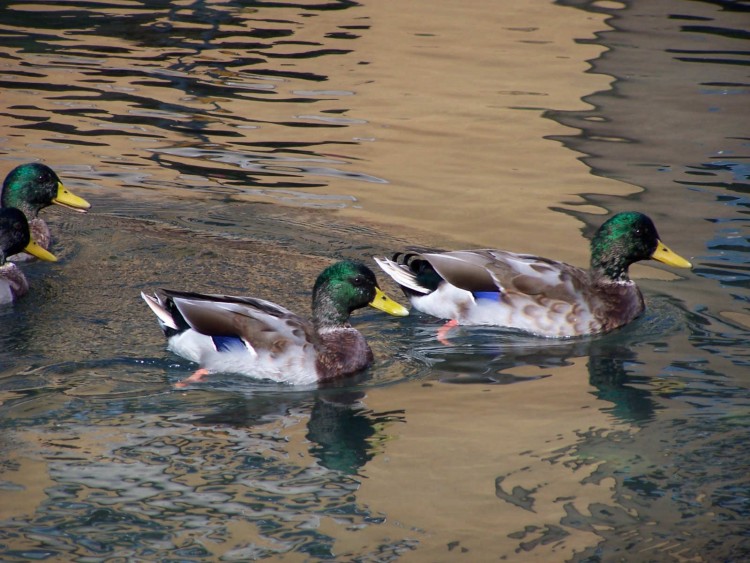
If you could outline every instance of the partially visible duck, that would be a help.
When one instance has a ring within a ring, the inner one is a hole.
[[[450,325],[492,325],[516,328],[546,337],[568,337],[608,332],[632,321],[644,311],[645,305],[641,292],[628,275],[629,265],[641,260],[654,259],[675,267],[690,268],[692,264],[663,245],[651,219],[639,212],[623,212],[613,216],[598,229],[591,242],[590,270],[536,256],[489,249],[442,252],[397,253],[392,259],[375,259],[382,269],[400,285],[415,309],[434,316],[450,320]]]
[[[30,234],[28,223],[24,214],[16,208],[0,208],[0,305],[11,303],[29,291],[29,287],[26,277],[17,265],[6,261],[8,257],[22,252],[26,252],[43,260],[50,261],[57,261],[55,256],[35,243]]]
[[[0,207],[14,207],[23,211],[27,218],[32,236],[37,243],[45,249],[49,249],[51,240],[49,228],[45,222],[38,214],[44,208],[54,204],[60,205],[81,212],[86,212],[91,206],[87,201],[67,190],[58,176],[50,167],[40,163],[26,163],[15,167],[5,178],[0,195]],[[22,254],[17,257],[15,261],[31,258]]]
[[[210,372],[227,372],[292,384],[308,384],[326,382],[352,375],[365,369],[373,362],[373,354],[363,335],[349,324],[350,314],[355,310],[369,305],[395,316],[409,315],[407,309],[390,299],[379,289],[375,275],[369,268],[359,262],[341,261],[328,267],[317,277],[312,294],[312,320],[307,320],[272,302],[256,298],[159,290],[152,296],[141,293],[142,297],[157,316],[170,350],[183,357],[200,364],[201,368],[179,385],[201,380]]]

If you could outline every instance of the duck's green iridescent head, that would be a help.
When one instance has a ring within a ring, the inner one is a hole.
[[[624,212],[614,215],[599,228],[591,242],[591,270],[614,280],[628,280],[628,268],[632,263],[643,260],[654,259],[675,267],[691,268],[690,262],[673,252],[661,242],[655,226],[649,216],[636,212]]]
[[[43,260],[50,261],[57,261],[56,257],[35,243],[31,236],[27,220],[24,214],[19,210],[15,208],[0,208],[0,265],[3,265],[8,257],[22,252],[26,252]]]
[[[313,289],[313,313],[315,323],[319,326],[340,326],[346,324],[352,311],[368,305],[395,316],[408,316],[408,310],[388,297],[379,289],[375,275],[368,267],[361,263],[352,261],[341,261],[328,267],[318,276]]]
[[[90,208],[90,204],[85,200],[67,190],[55,172],[46,165],[39,163],[27,163],[16,167],[6,177],[0,193],[0,207],[16,207],[25,213],[28,219],[34,219],[40,210],[52,204],[58,204],[83,213]]]

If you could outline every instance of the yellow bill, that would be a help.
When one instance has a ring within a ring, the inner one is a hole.
[[[56,197],[52,201],[56,204],[81,212],[86,212],[91,206],[86,200],[68,191],[62,183],[58,183],[58,188]]]
[[[409,312],[406,308],[401,305],[387,296],[383,291],[378,288],[375,288],[376,294],[373,300],[369,304],[370,306],[394,316],[408,316]]]
[[[674,267],[687,268],[691,268],[692,264],[682,257],[672,251],[659,240],[656,250],[652,254],[651,258]]]
[[[31,240],[24,249],[24,253],[25,252],[34,256],[42,260],[53,262],[57,261],[57,258],[51,253],[36,243],[35,241]]]

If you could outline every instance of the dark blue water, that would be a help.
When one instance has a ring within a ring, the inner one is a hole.
[[[169,353],[138,292],[160,286],[258,295],[306,312],[312,278],[333,258],[368,258],[411,243],[431,244],[431,234],[394,223],[358,221],[343,212],[362,205],[347,186],[397,201],[408,187],[391,182],[400,172],[378,162],[389,141],[360,137],[360,124],[377,121],[377,107],[357,102],[357,88],[383,76],[366,42],[376,26],[397,25],[364,3],[175,3],[150,1],[137,4],[68,2],[55,8],[13,2],[2,5],[0,156],[3,174],[18,162],[40,159],[54,166],[69,186],[95,204],[86,217],[48,210],[60,263],[27,265],[34,293],[0,312],[0,557],[5,561],[182,561],[274,559],[363,561],[539,558],[588,561],[743,561],[750,553],[749,404],[748,143],[747,6],[738,2],[630,2],[615,10],[596,3],[562,2],[528,14],[529,29],[559,21],[561,6],[573,6],[578,18],[609,16],[599,33],[577,40],[607,47],[586,72],[612,76],[611,88],[588,93],[586,111],[546,107],[542,117],[569,127],[570,134],[550,138],[586,164],[592,175],[628,185],[632,195],[587,193],[562,185],[549,214],[581,221],[583,237],[568,242],[549,241],[547,255],[583,246],[607,213],[636,208],[650,213],[670,247],[693,260],[693,272],[638,280],[647,298],[647,313],[627,328],[602,337],[545,342],[501,329],[458,328],[447,347],[434,339],[441,322],[418,314],[401,320],[363,311],[353,320],[373,345],[377,364],[360,376],[327,388],[297,388],[224,376],[180,392],[172,386],[196,367]],[[466,204],[436,196],[421,207],[424,214]],[[516,237],[542,239],[543,227],[528,219]],[[476,155],[465,154],[463,175],[471,186]],[[430,484],[417,503],[404,501],[421,482]],[[447,453],[454,432],[460,432],[466,449]],[[540,168],[544,155],[531,154],[519,167]],[[517,217],[494,209],[499,227]],[[397,109],[403,91],[383,92]],[[456,492],[476,481],[471,499]],[[541,399],[545,416],[529,415]],[[513,479],[527,471],[529,481],[517,486]],[[514,139],[500,137],[489,153]],[[467,127],[458,111],[454,130]],[[450,224],[433,239],[450,237]],[[437,52],[450,59],[448,41]],[[477,77],[490,71],[477,63]]]

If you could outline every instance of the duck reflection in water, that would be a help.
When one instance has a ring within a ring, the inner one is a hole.
[[[595,342],[586,342],[548,348],[541,345],[535,347],[507,348],[499,352],[482,351],[469,353],[457,353],[453,358],[449,352],[444,355],[445,361],[435,365],[435,372],[441,382],[452,384],[473,384],[494,385],[517,384],[554,376],[544,370],[572,365],[572,359],[588,356],[587,368],[589,383],[595,388],[594,395],[598,398],[613,404],[612,413],[620,419],[632,423],[643,422],[653,418],[655,405],[652,399],[652,391],[631,386],[640,379],[631,366],[638,363],[638,355],[625,345],[600,345]],[[539,367],[539,375],[513,375],[513,368],[525,367],[530,365]],[[482,364],[481,372],[476,368]]]
[[[308,415],[306,437],[312,444],[310,452],[324,468],[350,475],[357,474],[359,469],[381,452],[381,446],[388,438],[386,431],[391,422],[405,422],[404,411],[398,410],[376,413],[366,408],[361,402],[365,395],[362,391],[334,389],[319,389],[312,394],[302,393],[259,394],[249,397],[238,397],[220,410],[196,419],[195,424],[211,425],[226,425],[236,428],[247,428],[266,423],[270,420],[295,414]]]
[[[655,299],[649,299],[649,308],[646,315],[632,324],[608,335],[560,340],[552,340],[535,337],[512,329],[484,327],[462,327],[453,329],[450,346],[435,341],[436,324],[427,324],[415,316],[405,323],[415,344],[412,354],[431,366],[432,378],[444,383],[463,384],[498,385],[520,383],[551,377],[554,369],[573,365],[575,358],[585,358],[589,382],[596,397],[614,406],[610,407],[603,406],[620,420],[631,423],[642,423],[653,419],[656,407],[653,395],[671,391],[663,386],[657,387],[652,375],[641,373],[648,361],[641,355],[654,343],[682,330],[684,322],[679,303],[669,296],[660,295]],[[536,373],[529,374],[528,366],[537,367]],[[518,368],[524,368],[523,373],[518,372]]]

